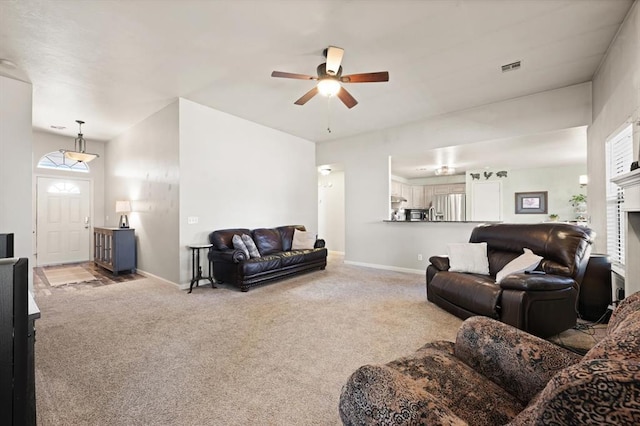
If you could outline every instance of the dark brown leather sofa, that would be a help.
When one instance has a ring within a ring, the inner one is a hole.
[[[325,269],[327,261],[327,252],[324,239],[316,239],[314,249],[292,250],[292,243],[295,228],[305,232],[305,227],[301,225],[291,225],[274,228],[261,228],[252,230],[239,228],[233,229],[216,230],[209,234],[209,241],[213,246],[209,253],[209,258],[213,263],[213,273],[216,281],[231,284],[238,287],[245,293],[252,287],[277,279],[315,269]],[[234,235],[250,235],[254,241],[261,256],[257,258],[248,258],[242,250],[234,249],[232,241]]]
[[[577,318],[577,301],[580,285],[588,262],[595,233],[587,228],[561,223],[542,223],[538,224],[494,224],[478,226],[471,232],[470,243],[486,242],[490,276],[449,271],[449,261],[447,257],[437,256],[431,257],[426,273],[427,299],[462,319],[477,315],[491,317],[540,337],[552,336],[574,326]],[[521,273],[508,275],[499,285],[495,280],[496,274],[509,262],[522,254],[525,247],[543,258],[537,268],[542,274],[529,274]]]

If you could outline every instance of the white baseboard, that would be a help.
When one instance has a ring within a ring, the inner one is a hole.
[[[136,269],[136,272],[146,277],[153,278],[168,284],[170,284],[176,287],[181,290],[187,289],[189,288],[189,284],[183,284],[181,285],[158,276],[148,272],[140,269]]]
[[[423,275],[426,273],[426,268],[424,270],[405,268],[398,267],[387,265],[374,264],[359,262],[345,260],[344,263],[350,265],[366,267],[377,269],[389,270],[398,272],[402,272]]]

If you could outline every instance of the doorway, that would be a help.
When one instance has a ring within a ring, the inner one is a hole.
[[[345,174],[341,166],[332,164],[330,167],[326,165],[325,170],[329,169],[329,173],[319,173],[318,178],[318,237],[326,240],[326,248],[330,251],[345,255]]]
[[[90,260],[91,231],[91,181],[81,179],[46,177],[37,177],[36,190],[37,194],[36,205],[36,266],[82,262]]]

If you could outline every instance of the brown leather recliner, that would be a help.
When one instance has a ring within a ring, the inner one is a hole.
[[[538,224],[494,224],[478,226],[471,232],[470,243],[486,242],[490,276],[449,271],[448,257],[432,256],[426,272],[427,299],[462,319],[477,315],[487,316],[541,337],[552,336],[576,325],[579,288],[588,262],[595,233],[588,228],[562,223],[542,223]],[[541,273],[533,274],[518,273],[509,275],[498,285],[495,280],[496,274],[509,262],[522,254],[524,247],[543,257],[537,269]]]

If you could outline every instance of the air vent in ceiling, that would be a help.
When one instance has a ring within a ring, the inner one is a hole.
[[[515,70],[520,69],[521,65],[521,61],[517,61],[512,63],[504,65],[503,64],[501,68],[503,73],[506,72]]]

